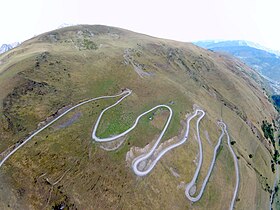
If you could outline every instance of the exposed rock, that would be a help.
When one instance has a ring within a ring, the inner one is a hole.
[[[146,69],[145,65],[143,64],[138,63],[134,58],[134,56],[132,54],[136,52],[136,53],[138,52],[139,54],[139,52],[132,49],[126,49],[124,52],[123,58],[124,56],[124,62],[126,65],[131,64],[138,75],[142,78],[146,76],[151,76],[152,74],[145,71]]]

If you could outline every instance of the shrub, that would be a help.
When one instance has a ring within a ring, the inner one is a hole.
[[[273,125],[269,123],[265,120],[266,121],[262,121],[262,125],[261,127],[263,131],[264,135],[264,136],[266,139],[270,139],[272,141],[273,145],[275,144],[274,135],[274,130],[272,126]]]
[[[232,146],[233,145],[237,142],[235,141],[232,141],[230,142]]]
[[[92,41],[88,39],[84,39],[83,42],[84,47],[89,50],[96,50],[97,49],[97,45]]]

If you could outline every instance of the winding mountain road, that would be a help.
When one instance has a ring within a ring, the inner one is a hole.
[[[143,170],[138,169],[141,163],[146,163],[149,158],[153,155],[168,127],[170,123],[173,113],[172,109],[166,105],[158,105],[143,113],[138,116],[135,121],[133,125],[128,129],[122,133],[111,137],[103,138],[96,137],[96,133],[101,119],[104,113],[108,110],[119,104],[123,100],[130,95],[131,95],[132,91],[128,89],[117,95],[109,96],[103,96],[95,98],[90,99],[86,101],[80,103],[72,107],[57,117],[35,132],[26,139],[19,145],[8,154],[0,163],[0,167],[19,149],[23,146],[35,136],[55,122],[62,117],[74,109],[80,106],[93,101],[100,99],[105,99],[117,97],[122,96],[118,101],[104,109],[100,114],[97,120],[92,133],[92,139],[97,142],[108,142],[116,140],[124,136],[134,129],[137,125],[139,121],[142,117],[150,112],[155,110],[159,108],[165,108],[169,110],[169,115],[164,127],[156,141],[148,153],[140,155],[133,160],[132,164],[132,168],[134,172],[137,176],[144,176],[150,173],[161,158],[165,154],[169,151],[185,143],[189,137],[190,121],[197,116],[199,116],[196,122],[196,128],[199,147],[199,162],[194,175],[190,183],[186,185],[185,193],[186,197],[192,202],[196,202],[201,199],[203,193],[207,184],[215,163],[216,159],[217,152],[220,146],[223,137],[226,133],[228,145],[232,154],[234,162],[235,167],[236,179],[236,184],[230,207],[230,210],[232,210],[237,196],[239,183],[239,175],[238,162],[235,154],[231,146],[230,142],[230,138],[225,123],[221,122],[218,122],[222,129],[222,132],[214,149],[214,153],[213,158],[206,177],[203,182],[201,189],[199,193],[196,197],[192,197],[189,193],[191,189],[195,184],[201,168],[203,159],[203,152],[202,145],[200,137],[199,128],[199,124],[202,119],[205,115],[205,112],[201,109],[197,108],[194,113],[189,116],[186,121],[186,130],[183,138],[179,141],[173,144],[168,146],[159,152],[159,153],[155,158],[149,165],[145,165]]]
[[[187,122],[187,126],[185,134],[183,138],[178,142],[167,147],[161,151],[160,152],[155,159],[148,167],[146,170],[142,171],[141,172],[138,168],[138,165],[143,161],[147,160],[153,154],[159,143],[161,139],[163,134],[162,133],[150,151],[146,154],[135,158],[132,165],[134,173],[139,176],[144,176],[148,174],[153,169],[156,164],[164,154],[173,149],[185,143],[188,138],[189,134],[190,122],[193,118],[197,116],[200,111],[204,112],[201,110],[196,110],[195,113],[188,117]],[[166,124],[169,123],[170,120],[168,120]]]
[[[80,103],[72,107],[57,117],[38,130],[36,131],[26,139],[14,149],[2,160],[1,159],[0,165],[0,169],[4,163],[19,149],[23,146],[35,136],[58,120],[59,119],[74,109],[80,106],[93,101],[101,99],[105,99],[112,98],[120,96],[125,95],[125,96],[131,93],[131,90],[126,90],[119,94],[111,96],[102,96],[95,98],[90,99]]]
[[[222,132],[214,149],[214,152],[212,161],[207,174],[203,182],[201,189],[199,193],[195,198],[190,195],[190,191],[193,186],[195,186],[196,181],[198,177],[198,175],[201,169],[202,163],[203,154],[202,151],[202,145],[199,133],[199,122],[201,118],[197,121],[197,133],[200,153],[199,162],[193,178],[190,183],[186,186],[185,194],[188,199],[193,202],[196,202],[201,199],[203,193],[207,184],[213,169],[216,159],[217,153],[221,143],[224,136],[226,133],[227,138],[227,142],[233,157],[235,168],[236,177],[236,181],[234,193],[231,202],[230,206],[230,210],[232,210],[237,197],[239,182],[239,174],[238,161],[236,156],[231,146],[230,142],[230,138],[228,134],[226,125],[222,122],[218,122],[218,126],[219,124],[222,129]]]
[[[239,171],[238,160],[231,145],[230,138],[228,133],[226,124],[222,122],[221,122],[224,127],[224,129],[223,129],[226,134],[227,138],[227,142],[232,155],[234,161],[235,171],[236,183],[234,192],[231,203],[230,208],[230,210],[232,210],[234,208],[234,204],[236,200],[239,186],[239,179],[240,179],[239,175]]]
[[[226,133],[227,138],[227,142],[233,157],[235,167],[236,177],[236,183],[235,187],[234,194],[231,201],[230,210],[232,210],[237,196],[239,183],[239,174],[238,161],[236,156],[231,146],[230,142],[230,138],[227,131],[227,128],[224,122],[218,122],[222,130],[222,132],[214,149],[214,153],[212,161],[207,174],[203,182],[201,189],[199,193],[196,197],[192,197],[189,193],[191,189],[195,184],[202,166],[203,158],[203,154],[202,143],[200,137],[199,128],[199,124],[202,119],[205,115],[205,112],[201,109],[196,109],[192,115],[187,118],[187,122],[186,131],[183,139],[178,142],[167,147],[161,151],[153,161],[149,164],[145,170],[139,170],[140,163],[144,162],[153,155],[160,142],[170,123],[173,114],[172,110],[169,106],[165,105],[158,105],[147,111],[139,115],[133,125],[128,129],[122,133],[112,137],[104,138],[100,138],[96,136],[96,132],[103,114],[108,110],[112,108],[122,101],[123,99],[131,94],[129,91],[129,94],[124,96],[120,99],[114,104],[108,107],[101,112],[95,125],[92,133],[92,137],[95,141],[100,142],[104,142],[113,141],[127,134],[134,129],[137,125],[141,117],[154,110],[160,108],[167,108],[170,114],[164,127],[161,133],[157,139],[155,143],[148,153],[140,155],[134,159],[132,164],[132,168],[135,174],[139,176],[144,176],[150,173],[153,169],[162,156],[169,151],[183,144],[187,140],[189,135],[190,121],[195,117],[201,113],[196,122],[196,127],[197,135],[199,146],[199,162],[196,170],[192,180],[186,187],[185,194],[188,199],[193,202],[196,202],[200,200],[202,196],[211,174],[216,160],[217,153],[223,138]]]

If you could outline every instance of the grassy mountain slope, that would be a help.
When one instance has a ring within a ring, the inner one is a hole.
[[[156,38],[113,27],[101,26],[74,26],[42,34],[23,43],[19,47],[0,56],[0,149],[1,153],[24,138],[43,123],[39,123],[54,116],[64,108],[75,104],[86,99],[103,95],[114,95],[124,88],[132,89],[133,94],[116,107],[105,114],[98,132],[99,136],[108,136],[126,130],[140,113],[158,104],[169,104],[174,111],[174,116],[164,140],[179,136],[183,128],[182,123],[187,113],[192,112],[194,103],[204,109],[207,114],[201,123],[201,136],[203,140],[204,157],[202,169],[198,181],[199,190],[212,158],[213,148],[220,134],[216,121],[222,118],[227,125],[232,140],[236,142],[233,146],[239,160],[241,182],[235,209],[264,209],[268,207],[270,194],[268,187],[273,185],[274,175],[271,170],[271,143],[263,137],[261,126],[263,119],[271,123],[277,114],[261,87],[261,78],[252,70],[237,60],[210,52],[190,44]],[[75,110],[38,135],[10,158],[0,170],[0,209],[38,209],[65,206],[70,209],[206,209],[223,209],[230,204],[234,186],[234,165],[228,148],[224,142],[205,193],[199,202],[192,204],[185,198],[183,185],[191,180],[196,166],[193,160],[197,157],[198,148],[195,135],[195,124],[191,123],[191,136],[186,144],[166,154],[152,172],[148,176],[140,178],[135,176],[126,160],[126,155],[131,147],[144,147],[158,136],[166,119],[164,110],[157,111],[153,120],[149,120],[150,114],[144,117],[134,131],[127,135],[124,145],[116,151],[108,152],[101,149],[99,144],[93,143],[91,139],[92,127],[102,109],[118,99],[110,99],[93,102]],[[212,145],[208,142],[208,135]],[[179,175],[175,176],[174,171]]]
[[[251,66],[262,73],[264,75],[277,81],[280,81],[280,75],[279,71],[280,65],[280,59],[277,55],[267,52],[263,50],[257,49],[251,47],[245,46],[242,46],[238,47],[231,47],[226,49],[217,47],[218,48],[214,48],[211,50],[218,51],[223,51],[228,52],[233,55],[241,59],[247,64]]]
[[[271,79],[275,81],[280,81],[280,74],[279,70],[280,66],[280,60],[279,55],[260,49],[255,48],[246,44],[241,41],[232,41],[210,42],[206,42],[200,41],[202,42],[196,42],[195,44],[204,48],[212,50],[218,52],[225,52],[230,54],[240,59],[248,65],[257,70],[262,74]]]

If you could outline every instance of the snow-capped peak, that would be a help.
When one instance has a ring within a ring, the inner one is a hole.
[[[17,42],[13,42],[15,43],[7,44],[2,44],[0,48],[0,54],[4,53],[16,47],[21,43]]]

